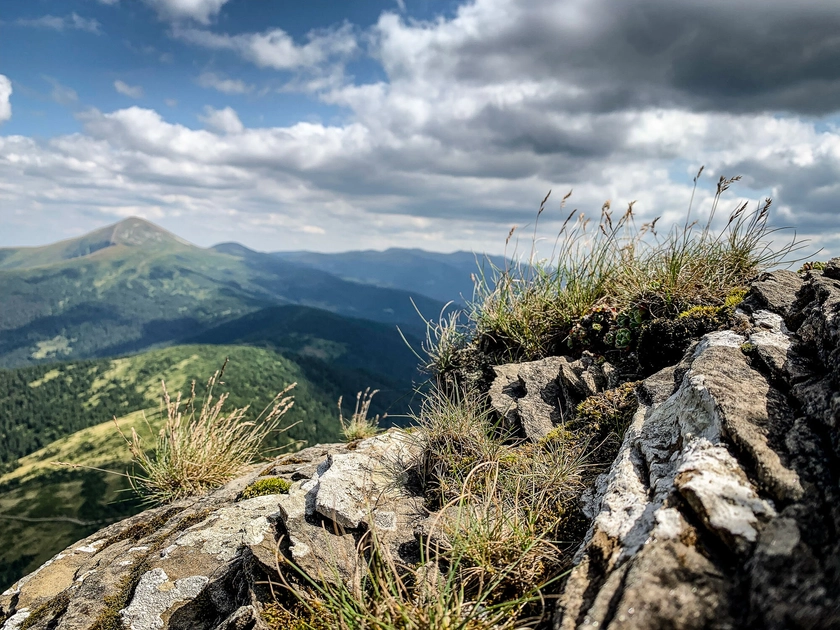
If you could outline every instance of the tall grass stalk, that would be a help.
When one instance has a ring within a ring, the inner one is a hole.
[[[508,359],[535,359],[545,355],[567,336],[574,323],[598,305],[619,309],[642,309],[653,317],[672,316],[694,305],[720,305],[733,290],[744,287],[755,274],[775,266],[798,261],[790,256],[806,246],[793,235],[789,242],[777,246],[772,239],[782,229],[769,226],[770,198],[749,212],[746,202],[735,208],[722,228],[714,229],[721,195],[741,177],[720,178],[710,211],[702,224],[692,218],[692,204],[702,167],[696,178],[685,220],[663,235],[655,230],[659,219],[637,226],[632,201],[619,217],[613,217],[609,201],[602,206],[598,223],[593,223],[585,214],[572,211],[560,227],[550,258],[536,259],[537,223],[544,212],[548,195],[541,204],[535,223],[532,249],[526,265],[518,261],[480,276],[470,315],[478,336],[506,350]],[[514,233],[511,229],[505,247]],[[571,193],[560,203],[562,208]]]
[[[164,427],[158,432],[153,450],[149,450],[133,427],[129,437],[116,425],[131,454],[133,462],[142,472],[129,474],[132,487],[147,503],[162,503],[198,494],[222,485],[231,479],[258,456],[264,439],[271,433],[278,430],[284,431],[291,427],[279,427],[281,419],[293,405],[293,398],[287,394],[297,385],[292,383],[280,392],[254,421],[246,420],[248,406],[225,412],[223,408],[228,397],[227,392],[215,398],[213,391],[223,372],[224,367],[208,380],[204,397],[198,402],[193,381],[189,398],[184,400],[179,392],[173,401],[163,381],[162,413],[165,417]]]

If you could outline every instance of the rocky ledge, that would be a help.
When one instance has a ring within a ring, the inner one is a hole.
[[[840,628],[840,259],[833,259],[823,271],[767,273],[756,280],[728,327],[691,340],[680,361],[645,378],[636,390],[638,406],[613,464],[581,495],[581,509],[590,525],[574,556],[573,569],[557,588],[559,600],[545,626],[561,630],[577,628]],[[354,444],[312,447],[255,468],[209,496],[155,508],[111,526],[65,550],[0,596],[1,629],[249,629],[266,627],[260,614],[266,577],[278,568],[277,553],[292,560],[316,580],[357,584],[364,567],[356,543],[371,528],[403,562],[413,562],[431,518],[421,495],[412,487],[410,471],[423,446],[416,434],[394,430]],[[497,367],[489,398],[506,423],[518,424],[522,436],[537,440],[560,422],[571,406],[618,383],[614,372],[587,359],[552,357],[539,362]],[[282,479],[276,494],[243,498],[258,480]]]

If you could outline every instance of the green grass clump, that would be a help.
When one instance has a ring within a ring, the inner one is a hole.
[[[502,582],[523,568],[525,556],[516,558],[490,579],[482,583],[466,583],[463,578],[464,565],[462,556],[455,550],[432,557],[427,547],[418,565],[408,566],[394,560],[387,545],[378,540],[376,530],[372,530],[362,542],[366,547],[366,569],[359,585],[351,587],[338,580],[331,582],[318,582],[284,558],[278,556],[278,574],[287,593],[291,594],[292,603],[271,602],[263,611],[263,618],[273,630],[511,630],[537,627],[545,611],[545,603],[540,591],[544,585],[529,588],[527,593],[515,598],[497,597]],[[281,564],[289,567],[298,574],[300,585],[287,579]],[[538,611],[524,620],[521,613],[532,608]]]
[[[342,434],[347,442],[372,437],[379,432],[379,424],[380,420],[386,418],[387,414],[381,418],[378,414],[372,418],[368,417],[371,402],[373,397],[379,390],[370,391],[369,387],[363,392],[357,392],[355,409],[352,415],[349,419],[344,419],[342,408],[342,400],[341,396],[338,401],[339,420],[342,428]]]
[[[222,485],[231,479],[256,457],[265,438],[278,429],[281,418],[293,405],[292,397],[287,395],[295,383],[278,393],[256,421],[245,421],[248,406],[223,413],[227,394],[214,398],[213,389],[223,374],[224,367],[209,379],[203,401],[197,405],[194,382],[189,397],[184,403],[180,394],[172,401],[163,383],[163,407],[166,420],[158,435],[154,449],[148,453],[140,437],[133,428],[130,437],[120,431],[135,463],[143,473],[129,475],[132,486],[148,503],[162,503],[200,494]]]
[[[247,487],[242,493],[240,497],[243,501],[249,499],[265,495],[280,494],[287,494],[292,483],[282,478],[269,478],[267,479],[259,479]]]
[[[824,270],[827,264],[826,262],[816,261],[810,261],[803,264],[797,271],[797,273],[803,273],[814,270],[819,271]]]
[[[658,219],[636,226],[632,202],[621,216],[614,218],[608,202],[602,207],[598,223],[575,211],[568,215],[557,236],[550,258],[536,258],[537,226],[548,198],[544,199],[536,216],[529,259],[479,277],[470,316],[475,328],[475,338],[504,359],[535,359],[558,353],[564,345],[587,347],[587,337],[602,335],[605,322],[595,321],[596,326],[579,326],[582,319],[606,312],[629,315],[628,324],[642,312],[645,318],[673,317],[694,307],[715,307],[724,305],[726,298],[743,288],[759,272],[784,261],[802,246],[795,238],[787,245],[775,246],[770,238],[777,230],[768,226],[770,198],[750,212],[745,203],[734,209],[723,228],[713,229],[721,194],[741,177],[720,178],[710,213],[700,225],[692,217],[691,202],[684,222],[663,235],[655,230]],[[606,342],[616,349],[630,349],[634,336],[631,326],[613,326],[613,337]]]

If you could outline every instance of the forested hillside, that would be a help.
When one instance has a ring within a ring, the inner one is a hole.
[[[318,358],[296,355],[293,360],[272,349],[229,345],[190,345],[172,347],[123,358],[62,363],[0,371],[0,464],[7,470],[13,468],[17,459],[73,432],[137,410],[157,407],[161,391],[160,379],[164,379],[170,392],[188,392],[190,381],[197,380],[199,393],[205,380],[229,358],[224,376],[225,390],[230,392],[229,404],[235,406],[252,405],[252,411],[259,412],[285,384],[296,382],[294,407],[286,419],[299,423],[282,438],[303,439],[311,443],[336,438],[339,432],[335,403],[340,395],[348,399],[367,386],[383,389],[373,405],[378,412],[404,413],[411,391],[411,381],[332,365]]]

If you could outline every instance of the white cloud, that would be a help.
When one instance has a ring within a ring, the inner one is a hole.
[[[193,44],[211,49],[232,51],[258,66],[278,70],[294,70],[302,68],[316,68],[327,62],[332,58],[346,58],[358,50],[358,44],[352,28],[348,23],[338,28],[310,32],[305,44],[297,44],[290,35],[281,29],[273,29],[260,33],[251,33],[235,35],[221,34],[195,28],[175,28],[172,33],[178,38]]]
[[[4,75],[0,74],[0,123],[11,119],[12,111],[10,100],[13,91],[11,81]]]
[[[221,9],[229,0],[143,0],[156,11],[161,19],[174,21],[187,19],[191,19],[203,24],[209,24],[211,19],[217,15]]]
[[[226,94],[245,94],[253,91],[254,86],[247,84],[241,80],[225,78],[214,73],[210,72],[203,72],[197,79],[197,83],[202,87],[215,89]]]
[[[164,100],[164,102],[168,107],[172,108],[177,107],[178,103],[177,99],[169,98],[168,98]]]
[[[244,127],[237,114],[230,106],[220,110],[207,106],[204,109],[205,114],[198,117],[207,126],[215,131],[226,134],[234,134],[244,132]]]
[[[75,90],[60,83],[59,81],[52,77],[44,76],[44,80],[48,82],[52,87],[50,94],[50,98],[55,102],[61,105],[71,105],[78,102],[78,95]]]
[[[318,93],[325,103],[343,109],[332,125],[306,121],[279,127],[246,128],[233,109],[204,109],[201,130],[173,123],[154,110],[134,107],[107,113],[92,110],[80,117],[84,132],[40,142],[18,136],[0,138],[0,207],[20,208],[28,216],[81,216],[94,210],[110,216],[145,205],[164,215],[193,218],[190,238],[205,244],[235,237],[261,249],[300,248],[343,249],[411,244],[441,250],[469,247],[499,251],[511,224],[528,224],[549,187],[556,191],[540,221],[547,235],[562,222],[557,193],[575,189],[569,206],[596,213],[607,198],[618,208],[635,198],[639,223],[663,214],[662,228],[684,213],[698,166],[706,165],[694,208],[707,209],[719,175],[744,175],[723,201],[721,215],[742,197],[754,200],[770,195],[777,200],[771,215],[776,223],[794,224],[840,254],[835,202],[840,174],[840,129],[799,113],[817,101],[822,111],[840,113],[840,89],[832,81],[834,30],[817,28],[840,14],[840,4],[821,3],[826,15],[817,15],[817,0],[794,4],[771,0],[775,11],[749,17],[761,21],[761,31],[787,37],[785,28],[811,17],[812,54],[797,63],[812,70],[811,79],[787,71],[786,60],[798,47],[756,47],[756,56],[774,55],[775,65],[746,64],[752,73],[779,72],[778,80],[754,81],[748,90],[720,77],[730,46],[707,48],[717,28],[727,28],[731,3],[704,0],[710,14],[705,18],[699,0],[477,0],[465,4],[451,17],[421,23],[385,12],[370,33],[357,36],[348,26],[295,42],[284,31],[231,35],[173,26],[176,36],[211,49],[228,50],[260,66],[297,74],[285,87]],[[350,84],[339,66],[346,57],[360,52],[358,41],[381,67],[383,80],[365,85]],[[814,80],[820,84],[810,101],[799,96]],[[678,30],[671,40],[661,21],[670,19]],[[690,10],[696,18],[686,33],[681,21]],[[807,65],[823,54],[824,70]],[[771,105],[756,106],[760,90]]]
[[[131,86],[120,80],[116,80],[113,85],[116,91],[121,94],[135,99],[142,98],[144,92],[141,86]]]
[[[16,25],[40,28],[46,28],[58,31],[71,30],[80,30],[98,34],[101,32],[101,24],[95,19],[82,17],[74,12],[67,16],[61,17],[57,16],[47,15],[38,18],[26,19],[22,18],[15,21]]]

